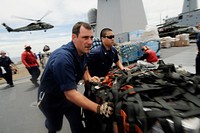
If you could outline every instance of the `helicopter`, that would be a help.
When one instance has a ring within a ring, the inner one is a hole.
[[[44,30],[45,33],[47,29],[50,29],[54,27],[54,26],[48,23],[40,21],[44,18],[44,17],[48,15],[48,13],[46,13],[43,17],[38,20],[26,18],[20,17],[16,17],[18,18],[26,20],[34,21],[36,22],[31,23],[26,26],[17,28],[14,29],[9,26],[5,23],[2,23],[2,24],[6,29],[8,32],[22,32],[31,31]]]

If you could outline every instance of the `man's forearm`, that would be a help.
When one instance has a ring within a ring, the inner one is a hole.
[[[74,89],[71,90],[67,91],[64,92],[64,93],[67,99],[73,103],[80,107],[82,107],[86,109],[90,110],[96,113],[97,111],[97,107],[98,105],[99,104],[95,103],[87,98],[82,94],[78,91]]]

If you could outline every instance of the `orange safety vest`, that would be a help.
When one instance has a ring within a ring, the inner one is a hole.
[[[146,61],[151,63],[152,62],[157,62],[158,60],[158,58],[156,54],[153,50],[146,50],[145,52],[149,53],[148,54],[148,56],[146,60],[148,60]]]
[[[33,52],[29,51],[31,52],[24,51],[22,54],[21,59],[23,64],[27,67],[39,66],[39,65],[35,56]]]

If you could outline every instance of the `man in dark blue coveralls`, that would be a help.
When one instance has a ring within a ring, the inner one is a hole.
[[[87,98],[77,90],[77,83],[83,78],[86,80],[92,80],[96,82],[100,80],[96,77],[88,79],[86,79],[90,76],[84,75],[85,69],[86,58],[85,54],[90,52],[92,44],[93,34],[91,26],[87,23],[83,22],[79,22],[74,25],[72,32],[72,41],[67,44],[62,46],[53,52],[50,57],[47,64],[42,76],[38,94],[38,105],[41,110],[46,117],[46,121],[45,124],[47,128],[49,133],[55,133],[61,129],[64,115],[68,119],[72,133],[83,133],[84,129],[82,123],[80,112],[82,107],[104,116],[108,117],[112,114],[113,110],[110,104],[106,102],[101,105],[95,103]]]
[[[103,44],[99,46],[92,49],[90,53],[89,53],[87,57],[88,57],[87,64],[88,68],[86,72],[87,74],[89,71],[89,75],[94,76],[101,77],[105,77],[109,72],[110,71],[113,64],[113,63],[121,70],[129,70],[129,68],[124,68],[121,62],[118,57],[118,53],[115,47],[113,47],[114,45],[114,37],[115,37],[113,32],[112,29],[108,28],[103,28],[100,34],[100,38],[102,43]],[[107,120],[106,129],[104,123],[101,121],[103,121],[102,117],[100,117],[92,112],[87,110],[84,110],[86,119],[87,120],[86,124],[88,129],[88,133],[111,133],[112,128],[111,124],[107,118]],[[94,97],[89,95],[92,93],[90,91],[90,83],[86,83],[85,86],[85,90],[84,95],[92,100],[95,100],[90,97]]]
[[[196,41],[197,45],[197,49],[196,62],[195,60],[196,64],[196,75],[199,75],[200,77],[200,31],[197,35],[197,43]],[[198,25],[198,29],[200,30],[200,22]]]
[[[0,67],[2,67],[5,69],[6,73],[3,74],[4,73],[0,72],[0,77],[2,75],[2,77],[6,80],[7,84],[11,85],[10,86],[10,87],[14,87],[13,81],[12,74],[11,64],[14,64],[10,58],[11,57],[6,56],[6,52],[5,51],[1,51],[0,54],[1,55],[0,60]],[[2,71],[1,68],[0,69],[0,71]]]
[[[100,34],[101,42],[102,40],[102,45],[99,46],[92,49],[88,56],[88,64],[87,62],[89,72],[91,76],[105,77],[111,69],[111,68],[114,62],[120,70],[127,69],[129,68],[124,68],[121,62],[118,57],[118,53],[115,47],[113,47],[114,43],[114,37],[115,37],[113,32],[112,29],[108,28],[103,28]]]

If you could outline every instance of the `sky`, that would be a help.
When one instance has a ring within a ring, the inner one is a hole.
[[[97,4],[98,0],[14,0],[0,0],[0,24],[6,23],[8,25],[12,28],[17,28],[28,25],[31,21],[16,18],[16,16],[25,18],[34,19],[40,19],[48,12],[50,13],[41,20],[51,24],[55,27],[46,31],[20,32],[7,32],[5,28],[1,24],[0,27],[0,50],[6,51],[8,56],[12,58],[16,57],[20,57],[22,52],[24,51],[24,45],[28,44],[32,46],[32,51],[36,53],[42,50],[44,45],[49,45],[52,51],[71,40],[71,30],[73,25],[78,21],[84,21],[88,22],[88,11],[92,8],[97,8]],[[148,25],[156,25],[162,23],[164,19],[168,16],[168,18],[176,16],[182,12],[183,0],[142,0],[144,7],[147,19]],[[200,2],[197,3],[200,4]]]

